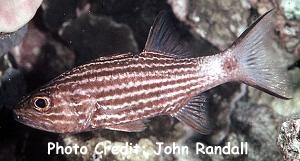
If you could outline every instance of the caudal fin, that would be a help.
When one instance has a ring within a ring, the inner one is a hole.
[[[243,82],[247,84],[262,90],[272,95],[282,98],[287,99],[291,98],[287,76],[287,73],[276,60],[271,49],[272,33],[274,28],[273,15],[274,11],[270,10],[262,16],[255,21],[243,34],[236,40],[231,48],[232,52],[236,57],[238,61],[238,66],[240,70],[239,77]]]

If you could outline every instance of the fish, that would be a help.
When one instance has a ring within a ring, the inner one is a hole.
[[[129,132],[142,132],[147,128],[148,120],[156,116],[167,115],[174,117],[201,134],[207,135],[211,133],[212,129],[211,121],[208,112],[207,97],[202,93],[217,86],[229,82],[240,82],[256,88],[281,99],[291,99],[290,84],[284,68],[277,64],[272,55],[271,48],[271,37],[274,27],[274,22],[273,18],[274,10],[270,10],[260,17],[253,23],[225,50],[210,56],[192,56],[190,45],[182,40],[173,24],[172,17],[169,12],[161,12],[155,20],[150,30],[144,49],[141,53],[122,53],[100,58],[74,68],[60,75],[22,99],[14,109],[15,119],[20,122],[33,128],[55,133],[77,133],[100,129],[105,129]]]

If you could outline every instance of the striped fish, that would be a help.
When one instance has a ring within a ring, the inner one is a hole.
[[[136,54],[128,53],[115,55],[110,57],[103,57],[86,64],[77,67],[61,75],[23,99],[14,110],[17,120],[31,127],[55,133],[76,133],[100,128],[130,132],[140,132],[146,128],[145,122],[150,118],[161,115],[171,115],[202,134],[208,134],[211,130],[207,113],[206,99],[201,93],[221,84],[232,81],[242,82],[255,87],[280,98],[286,99],[290,98],[286,76],[284,70],[278,67],[270,55],[270,34],[273,30],[272,9],[259,18],[226,50],[215,55],[200,57],[190,57],[190,49],[187,43],[182,42],[177,34],[171,18],[166,12],[160,13],[151,29],[143,52]]]

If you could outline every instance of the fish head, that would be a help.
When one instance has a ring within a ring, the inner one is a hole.
[[[71,109],[66,102],[66,100],[61,96],[58,97],[57,93],[47,88],[42,88],[44,89],[40,89],[25,97],[20,101],[14,109],[15,119],[19,122],[33,128],[55,133],[71,133],[75,129],[77,129],[78,125],[78,118],[74,114],[74,110],[69,110]]]

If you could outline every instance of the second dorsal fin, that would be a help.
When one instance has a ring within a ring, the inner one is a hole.
[[[190,48],[187,42],[183,41],[182,36],[174,22],[175,22],[175,18],[171,15],[171,13],[165,11],[161,11],[155,20],[150,30],[144,50],[144,52],[155,52],[182,58],[191,56]]]

